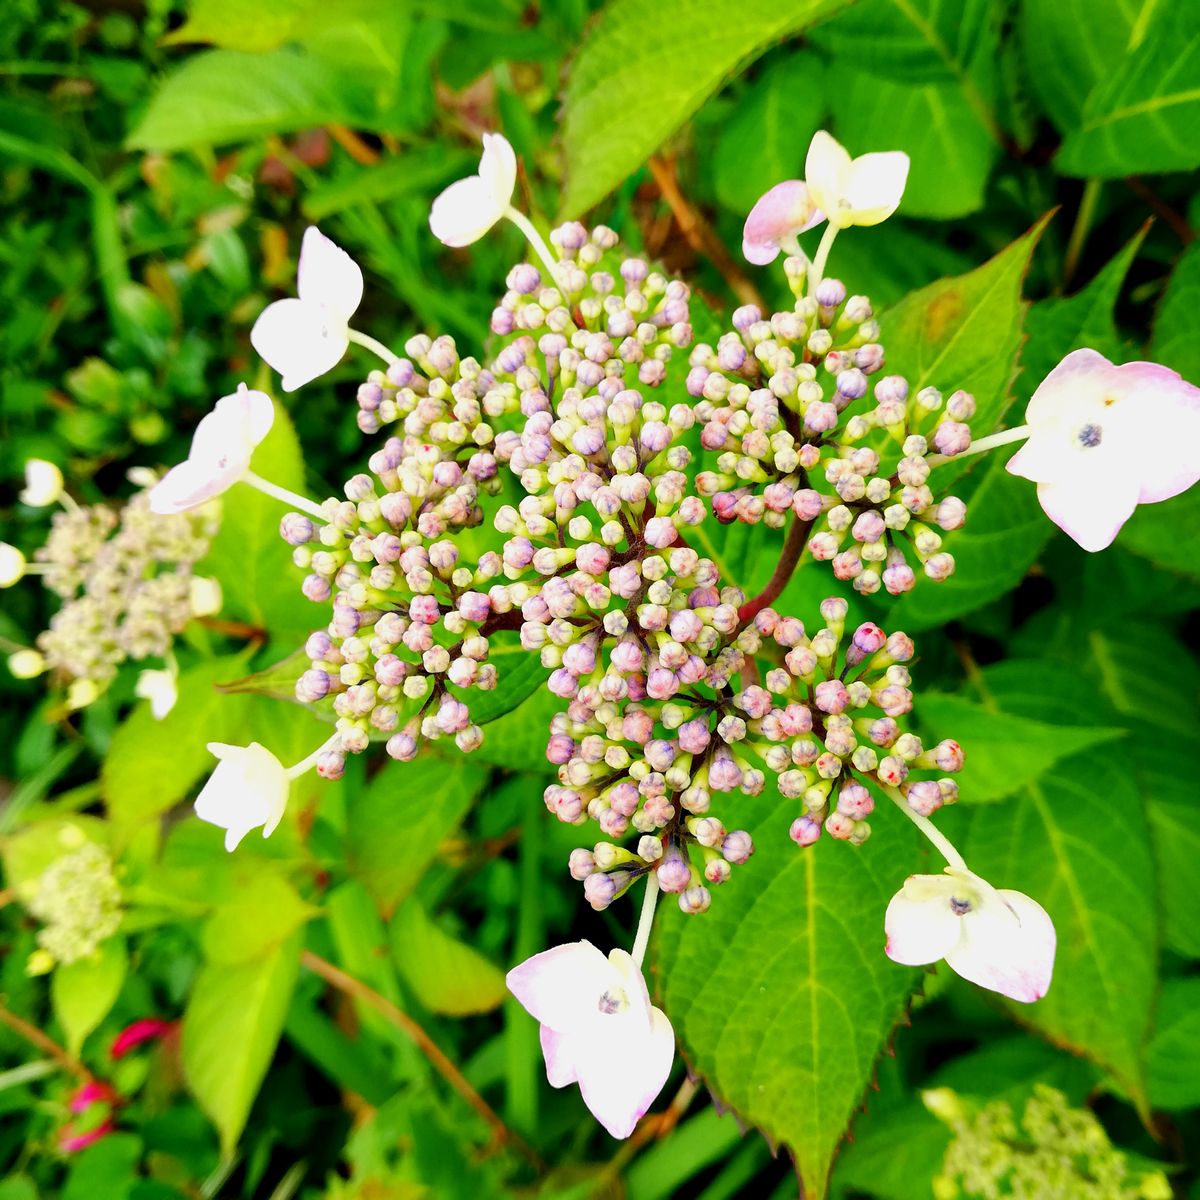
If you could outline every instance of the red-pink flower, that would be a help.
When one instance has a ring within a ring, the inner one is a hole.
[[[110,1055],[113,1060],[119,1059],[141,1044],[164,1036],[174,1028],[174,1022],[155,1018],[143,1018],[132,1023],[119,1034],[112,1044]]]
[[[59,1149],[65,1153],[78,1153],[115,1130],[114,1111],[120,1097],[111,1086],[100,1080],[90,1080],[75,1090],[68,1103],[69,1110],[77,1116],[87,1114],[89,1121],[99,1119],[90,1127],[79,1130],[75,1121],[71,1120],[64,1125],[59,1135]],[[101,1106],[98,1112],[91,1111],[97,1106]]]

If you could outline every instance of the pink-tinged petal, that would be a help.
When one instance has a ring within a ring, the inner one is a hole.
[[[304,233],[298,265],[297,293],[301,301],[326,307],[346,324],[356,311],[362,300],[364,285],[361,269],[348,254],[313,226],[309,226]]]
[[[1142,503],[1160,502],[1187,490],[1200,480],[1200,389],[1183,380],[1176,372],[1154,363],[1130,362],[1115,369],[1123,393],[1121,407],[1128,406],[1128,420],[1137,430],[1141,451],[1135,461],[1141,484],[1139,499]]]
[[[595,1117],[615,1139],[627,1138],[663,1088],[669,1076],[675,1053],[675,1038],[669,1021],[660,1009],[652,1008],[649,1019],[636,1038],[623,1037],[619,1040],[593,1039],[578,1052],[576,1059],[580,1090],[584,1102]]]
[[[846,179],[844,201],[847,210],[843,219],[847,225],[868,226],[880,223],[895,212],[901,201],[906,185],[910,162],[908,155],[900,151],[866,153],[853,160]],[[830,219],[837,222],[832,213]]]
[[[505,978],[508,989],[533,1017],[556,1032],[567,1033],[588,1028],[598,1015],[600,998],[609,987],[621,984],[621,980],[600,950],[586,940],[552,948],[534,956],[510,970]]]
[[[1111,544],[1122,526],[1134,512],[1138,503],[1139,481],[1128,475],[1122,477],[1118,475],[1096,485],[1081,486],[1079,478],[1049,483],[1040,481],[1037,485],[1038,500],[1049,519],[1088,552],[1098,552]]]
[[[1022,893],[1010,890],[1000,890],[963,918],[964,937],[946,956],[947,964],[963,978],[1022,1003],[1031,1003],[1044,996],[1051,982],[1056,948],[1056,933],[1050,917],[1038,903]]]
[[[781,240],[811,228],[823,219],[823,214],[815,207],[805,182],[794,180],[778,184],[770,189],[755,203],[745,222],[743,232],[743,253],[747,260],[756,265],[767,265],[779,254]]]
[[[242,461],[248,466],[254,450],[268,434],[274,422],[274,403],[265,393],[247,388],[241,383],[237,392],[219,399],[211,412],[200,421],[194,434],[188,459],[217,463]]]
[[[955,880],[947,876],[909,876],[903,888],[894,895],[885,913],[886,954],[897,963],[912,966],[930,964],[943,958],[961,937],[961,919],[949,905],[957,884]]]
[[[340,362],[349,344],[345,322],[327,309],[300,300],[289,299],[273,302],[260,315],[251,331],[251,343],[262,358],[282,376],[282,389],[291,392],[326,373]]]
[[[577,1082],[577,1075],[571,1045],[572,1040],[569,1035],[556,1033],[547,1026],[541,1025],[539,1032],[540,1042],[545,1063],[548,1082],[552,1087],[561,1088]]]
[[[648,1018],[651,1008],[648,989],[641,969],[628,952],[620,949],[613,949],[608,956],[608,960],[618,976],[633,1011]]]
[[[1067,407],[1072,409],[1080,403],[1102,403],[1105,389],[1116,383],[1115,369],[1109,360],[1092,349],[1084,348],[1071,352],[1047,374],[1035,391],[1026,409],[1026,421],[1034,426],[1056,421]]]
[[[510,202],[515,188],[517,172],[517,160],[512,146],[501,133],[483,133],[483,148],[478,174],[497,202],[506,208]]]
[[[488,185],[478,176],[471,176],[451,184],[434,200],[429,217],[430,227],[436,238],[452,248],[466,246],[480,239],[500,220],[507,205],[507,199],[499,200]]]
[[[221,494],[236,482],[244,470],[220,470],[197,460],[189,460],[172,468],[149,493],[149,504],[152,512],[164,515],[178,514],[199,506]]]

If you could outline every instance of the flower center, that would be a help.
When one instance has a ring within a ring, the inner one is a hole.
[[[953,895],[950,900],[950,906],[955,915],[962,916],[971,911],[973,906],[971,900],[962,898]]]
[[[1078,432],[1077,439],[1080,445],[1085,448],[1092,448],[1099,445],[1102,439],[1102,429],[1098,424],[1088,422]]]
[[[614,1015],[624,1011],[629,1005],[628,997],[624,989],[617,987],[605,991],[599,998],[598,1007],[599,1011],[606,1015]]]

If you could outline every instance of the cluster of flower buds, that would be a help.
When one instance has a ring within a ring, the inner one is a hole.
[[[28,968],[31,974],[44,974],[59,963],[71,963],[93,955],[100,944],[118,931],[122,918],[121,892],[115,876],[112,859],[104,848],[87,840],[77,828],[67,825],[60,835],[64,852],[42,874],[21,890],[22,899],[33,916],[44,924],[37,934],[38,949],[31,955]]]
[[[702,343],[692,350],[687,387],[695,398],[703,449],[717,454],[716,469],[697,475],[697,491],[710,498],[716,519],[782,527],[793,513],[810,528],[809,550],[816,560],[832,562],[834,574],[867,595],[884,588],[895,595],[914,587],[914,561],[932,581],[948,578],[955,566],[938,533],[962,526],[966,506],[956,497],[936,497],[928,483],[934,456],[951,457],[969,448],[974,399],[959,391],[944,401],[936,388],[925,388],[910,399],[907,384],[901,376],[883,376],[871,387],[869,377],[883,369],[884,352],[868,298],[848,295],[837,279],[824,279],[811,295],[803,295],[804,262],[788,259],[789,279],[798,298],[793,309],[764,318],[754,305],[736,310],[732,329],[713,347]]]
[[[82,707],[102,693],[125,661],[168,656],[174,638],[193,616],[212,614],[221,605],[216,582],[193,575],[193,565],[204,557],[219,523],[214,509],[204,508],[168,516],[152,512],[148,489],[137,492],[118,512],[105,505],[73,506],[55,514],[47,543],[36,552],[29,573],[39,573],[47,586],[65,601],[37,642],[43,657],[37,666],[61,672],[71,681],[67,699],[72,707]]]

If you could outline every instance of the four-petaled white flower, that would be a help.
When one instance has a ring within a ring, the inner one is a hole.
[[[552,948],[523,962],[507,974],[507,987],[541,1025],[541,1043],[550,1085],[561,1088],[577,1082],[586,1106],[614,1138],[626,1138],[667,1081],[674,1055],[674,1032],[664,1013],[651,1005],[641,970],[628,953],[614,948],[607,957],[588,941],[581,941]]]
[[[167,716],[176,704],[178,697],[177,681],[175,672],[169,669],[147,669],[140,672],[135,685],[135,695],[149,701],[152,714],[156,720],[162,720]]]
[[[226,830],[224,844],[227,851],[233,851],[247,833],[261,825],[264,838],[274,832],[286,809],[289,786],[289,773],[276,757],[262,745],[256,742],[244,747],[210,742],[206,748],[220,761],[195,801],[195,812],[201,820]]]
[[[1028,440],[1007,463],[1007,470],[1036,482],[1039,502],[1049,518],[1086,550],[1098,551],[1110,545],[1139,503],[1159,503],[1189,488],[1200,479],[1200,391],[1167,367],[1143,361],[1116,365],[1094,350],[1083,348],[1069,354],[1040,383],[1027,406]]]
[[[282,389],[291,392],[331,370],[343,358],[350,343],[349,322],[361,303],[364,288],[362,271],[352,258],[315,227],[308,227],[303,236],[297,274],[297,298],[274,301],[260,314],[251,331],[251,343],[263,359],[282,376]]]
[[[784,247],[782,243],[824,221],[824,215],[815,204],[805,181],[790,180],[778,184],[768,190],[755,204],[745,222],[743,232],[743,256],[754,265],[765,265],[773,261]]]
[[[818,130],[813,137],[806,157],[805,180],[812,203],[823,212],[830,224],[838,228],[875,225],[889,217],[898,207],[905,188],[910,162],[908,155],[900,151],[868,153],[853,159],[843,146],[824,130]]]
[[[248,472],[253,451],[266,436],[273,424],[274,408],[271,399],[263,392],[248,389],[241,383],[237,392],[222,398],[197,426],[187,460],[171,469],[150,491],[150,510],[163,514],[180,513],[199,506],[227,490]]]
[[[46,460],[30,459],[25,464],[25,487],[19,492],[19,498],[22,503],[34,507],[44,507],[55,504],[63,494],[63,474],[57,465]]]
[[[886,952],[894,961],[907,965],[926,965],[942,959],[963,978],[1021,1002],[1030,1003],[1044,996],[1051,982],[1057,938],[1051,918],[1037,902],[1018,891],[997,889],[965,868],[948,867],[943,875],[912,875],[890,902],[885,916]]]
[[[483,138],[483,151],[477,174],[457,181],[449,186],[434,200],[429,217],[430,228],[436,237],[446,245],[458,248],[475,242],[490,230],[506,213],[510,205],[516,182],[516,158],[512,145],[499,133],[484,133]]]

